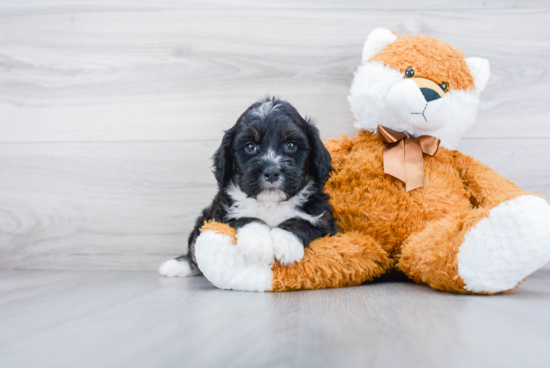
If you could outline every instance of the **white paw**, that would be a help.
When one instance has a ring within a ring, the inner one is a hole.
[[[550,260],[550,205],[542,198],[530,195],[525,195],[505,202],[490,210],[490,216],[479,221],[475,227],[465,234],[465,240],[457,254],[458,264],[458,271],[465,284],[465,289],[475,292],[498,292],[512,289],[527,276],[535,271]]]
[[[191,268],[187,261],[180,262],[175,259],[171,259],[163,263],[159,268],[158,272],[162,275],[168,277],[183,277],[192,276],[196,274]]]
[[[300,240],[292,233],[279,228],[273,228],[271,231],[271,238],[273,241],[273,247],[276,259],[282,264],[291,264],[300,261],[304,255],[304,247]]]
[[[204,231],[197,239],[195,245],[195,255],[199,268],[207,279],[218,288],[251,291],[266,291],[271,289],[272,272],[270,265],[248,264],[245,260],[242,254],[237,251],[237,246],[232,243],[232,238],[227,235],[217,233],[213,231]]]
[[[248,262],[252,263],[269,265],[275,263],[273,245],[270,233],[270,229],[267,225],[256,222],[252,222],[239,229],[236,234],[238,250]]]

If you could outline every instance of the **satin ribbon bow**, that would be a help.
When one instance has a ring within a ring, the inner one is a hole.
[[[424,186],[423,153],[433,156],[438,150],[440,140],[432,136],[421,136],[418,138],[407,138],[405,134],[393,130],[382,126],[378,124],[376,135],[384,144],[383,158],[384,172],[406,183],[406,192]]]

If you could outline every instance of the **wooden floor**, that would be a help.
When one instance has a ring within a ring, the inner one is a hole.
[[[83,271],[0,271],[0,367],[56,367],[114,367],[236,367],[421,367],[548,368],[550,360],[550,266],[533,274],[516,292],[494,296],[467,296],[442,293],[414,283],[375,283],[351,288],[281,293],[256,293],[218,290],[202,277],[167,279],[150,272],[114,271],[99,272]]]

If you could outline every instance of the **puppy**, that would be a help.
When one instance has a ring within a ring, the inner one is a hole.
[[[264,264],[270,264],[277,260],[284,264],[290,264],[298,261],[304,256],[304,249],[316,238],[335,234],[338,229],[328,202],[329,196],[322,191],[332,169],[330,155],[320,138],[318,129],[307,119],[302,118],[295,108],[287,102],[274,98],[268,98],[250,106],[240,117],[232,128],[226,131],[221,145],[214,154],[214,172],[219,189],[211,205],[205,209],[197,220],[188,242],[188,254],[166,262],[158,270],[164,276],[187,276],[200,274],[195,257],[195,242],[205,221],[214,220],[228,224],[236,229],[237,247],[247,261]]]

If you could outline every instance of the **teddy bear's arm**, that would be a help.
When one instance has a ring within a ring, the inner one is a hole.
[[[335,236],[319,238],[313,241],[309,247],[305,249],[305,254],[301,262],[288,266],[278,262],[274,264],[272,270],[271,291],[275,292],[305,289],[316,289],[342,287],[358,285],[364,282],[373,280],[386,272],[391,268],[392,262],[387,254],[378,243],[372,237],[352,231],[345,233],[339,233]]]
[[[329,237],[318,238],[306,249],[303,259],[298,263],[291,265],[284,265],[279,262],[269,265],[247,262],[237,248],[236,230],[226,224],[217,222],[208,222],[201,229],[201,235],[197,238],[196,253],[198,264],[205,277],[216,286],[223,289],[258,291],[282,291],[304,289],[316,289],[357,285],[380,276],[390,268],[392,263],[388,255],[376,241],[370,237],[354,231]]]
[[[470,201],[475,208],[492,208],[505,201],[527,194],[533,194],[523,190],[514,183],[498,174],[495,170],[466,155],[458,154],[457,160],[457,164],[463,184],[470,196]]]

